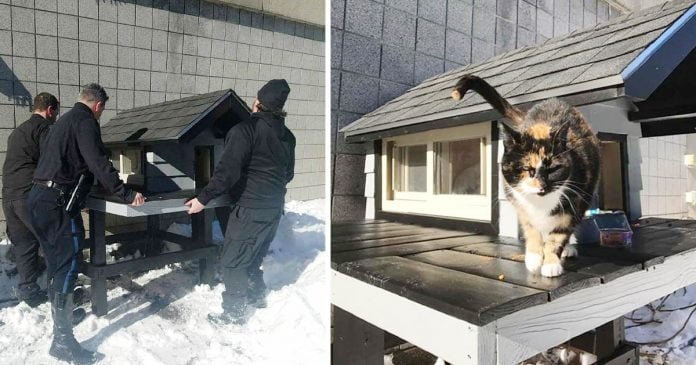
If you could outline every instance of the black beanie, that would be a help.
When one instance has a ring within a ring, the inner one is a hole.
[[[282,110],[291,89],[285,79],[274,79],[266,83],[257,93],[257,97],[261,104],[271,111],[278,111]]]

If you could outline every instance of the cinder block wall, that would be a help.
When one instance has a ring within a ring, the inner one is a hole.
[[[342,0],[331,0],[332,4],[332,76],[332,164],[332,218],[337,221],[362,218],[365,213],[365,189],[363,176],[366,145],[346,144],[338,130],[429,77],[460,66],[481,61],[509,50],[538,43],[598,23],[620,13],[603,0]]]
[[[285,77],[293,88],[287,107],[289,115],[287,123],[298,139],[296,177],[289,187],[287,199],[302,200],[324,197],[324,26],[301,23],[262,13],[196,0],[0,0],[0,162],[4,161],[7,137],[14,127],[29,117],[31,101],[37,92],[48,91],[60,97],[63,113],[75,103],[81,84],[97,81],[107,88],[110,98],[101,122],[107,121],[120,110],[232,87],[248,103],[252,102],[256,92],[268,79]],[[0,216],[0,232],[4,232],[4,216]]]
[[[674,136],[642,138],[639,140],[641,156],[640,172],[643,184],[643,188],[640,193],[641,215],[645,217],[684,218],[688,217],[688,208],[685,202],[685,192],[690,190],[688,180],[692,170],[684,164],[683,156],[687,153],[687,138],[693,139],[693,135],[678,135]]]

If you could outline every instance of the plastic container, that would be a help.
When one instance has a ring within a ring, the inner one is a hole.
[[[631,245],[632,241],[633,232],[623,211],[617,211],[615,212],[607,212],[594,214],[584,218],[579,231],[578,241],[582,244],[588,244],[597,243],[603,246],[610,247],[625,247]]]

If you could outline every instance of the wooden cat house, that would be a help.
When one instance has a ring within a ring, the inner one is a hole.
[[[685,133],[694,133],[696,104],[692,96],[696,84],[696,2],[676,0],[533,46],[517,49],[476,64],[453,70],[426,80],[342,129],[346,142],[364,144],[368,151],[365,161],[365,221],[332,223],[332,301],[334,309],[334,364],[382,364],[387,332],[455,364],[516,364],[566,341],[581,348],[587,343],[611,344],[607,350],[591,349],[603,364],[637,364],[637,350],[623,343],[623,315],[673,291],[696,282],[696,221],[651,217],[653,202],[673,206],[685,203],[679,189],[686,189],[683,161]],[[504,196],[499,163],[504,152],[499,129],[500,115],[475,92],[467,93],[459,103],[449,97],[458,79],[472,73],[488,81],[512,104],[524,110],[538,102],[555,96],[575,106],[584,114],[602,142],[602,176],[598,196],[600,208],[625,211],[634,223],[633,247],[623,249],[581,245],[579,258],[567,261],[564,275],[550,279],[527,272],[516,212]],[[650,138],[675,135],[667,140]],[[658,162],[648,169],[647,160]]]

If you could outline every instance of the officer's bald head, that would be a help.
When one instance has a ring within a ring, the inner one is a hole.
[[[84,86],[80,94],[80,101],[88,106],[92,111],[94,115],[95,119],[99,119],[105,107],[106,102],[109,98],[104,88],[100,85],[96,83],[91,83]]]

